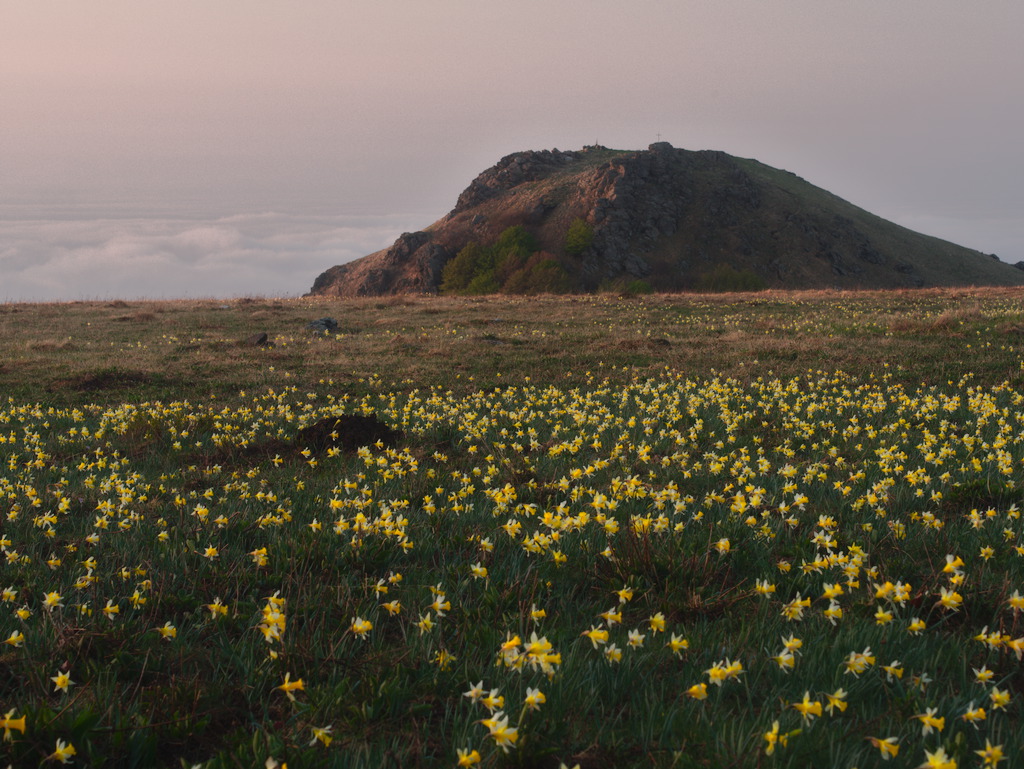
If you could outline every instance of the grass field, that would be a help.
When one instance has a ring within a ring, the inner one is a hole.
[[[263,767],[378,766],[931,767],[1014,766],[1022,751],[1024,563],[1024,292],[982,290],[621,297],[322,299],[0,305],[0,652],[0,765]],[[305,325],[325,315],[338,320],[337,334],[315,335]]]

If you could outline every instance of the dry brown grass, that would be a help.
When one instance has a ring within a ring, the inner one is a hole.
[[[870,377],[884,369],[910,382],[942,381],[970,372],[982,381],[1016,381],[1020,374],[1020,339],[1024,325],[1024,291],[998,288],[880,292],[782,291],[720,295],[676,294],[624,298],[609,295],[469,298],[414,296],[344,300],[330,298],[205,300],[0,305],[0,388],[21,400],[61,403],[149,398],[233,397],[241,390],[285,386],[356,393],[386,383],[402,386],[474,388],[522,381],[568,383],[606,377],[617,380],[656,375],[667,367],[694,376],[802,376],[809,371],[841,369]],[[306,330],[307,323],[327,315],[339,321],[339,334],[325,339]],[[266,332],[270,346],[247,345],[246,339]],[[81,386],[89,382],[108,383],[105,387]]]

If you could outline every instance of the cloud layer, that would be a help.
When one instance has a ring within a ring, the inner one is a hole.
[[[208,219],[186,217],[92,218],[0,218],[0,301],[60,301],[102,299],[145,299],[300,295],[308,291],[317,275],[324,270],[388,246],[403,232],[423,228],[437,217],[401,215],[381,216],[315,216],[274,213],[259,213]]]

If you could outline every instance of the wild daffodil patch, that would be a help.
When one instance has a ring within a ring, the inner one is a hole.
[[[458,396],[442,388],[379,391],[362,397],[324,396],[288,387],[244,395],[233,407],[210,400],[53,408],[7,401],[0,416],[0,763],[102,765],[476,766],[563,765],[926,767],[1012,766],[1020,758],[1024,639],[1024,395],[1007,386],[976,387],[970,379],[911,390],[888,377],[816,372],[795,379],[696,379],[667,371],[657,378],[565,388],[520,382]],[[354,451],[293,444],[300,429],[341,413],[374,417],[402,434],[397,442],[372,441]]]

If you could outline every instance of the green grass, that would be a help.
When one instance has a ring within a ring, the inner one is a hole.
[[[74,765],[248,767],[274,760],[302,766],[455,766],[459,751],[479,751],[482,766],[865,767],[883,765],[870,739],[898,738],[900,751],[886,766],[917,767],[941,747],[962,766],[979,766],[988,739],[1014,762],[1020,754],[1022,682],[1015,640],[1024,636],[1014,593],[1024,588],[1021,355],[1015,347],[1022,298],[1012,291],[906,293],[542,298],[535,300],[272,301],[0,306],[5,402],[0,410],[0,715],[26,722],[0,744],[0,765],[37,766],[63,742],[75,746]],[[394,441],[347,451],[336,417],[368,415],[400,433]],[[500,697],[517,742],[506,754],[489,734],[486,706],[464,695],[478,682]],[[326,339],[305,334],[304,324],[326,314],[339,319],[342,333]],[[829,622],[826,585],[842,585],[840,620]],[[526,657],[532,633],[549,641],[553,657]],[[801,641],[790,670],[775,661],[790,636]],[[776,720],[787,740],[768,756],[765,736]],[[847,662],[869,647],[875,660],[855,676]],[[795,707],[805,695],[824,709],[806,722]],[[922,732],[928,707],[945,720],[941,731]],[[257,330],[269,333],[273,348],[239,343]],[[534,711],[523,703],[534,687],[547,698]],[[824,710],[840,687],[847,709]],[[987,718],[970,724],[962,715],[980,705]],[[54,687],[61,672],[73,681],[66,693]],[[305,684],[287,697],[285,676]],[[583,634],[607,629],[603,645]],[[686,694],[704,683],[706,700]],[[328,727],[329,746],[313,730]]]

